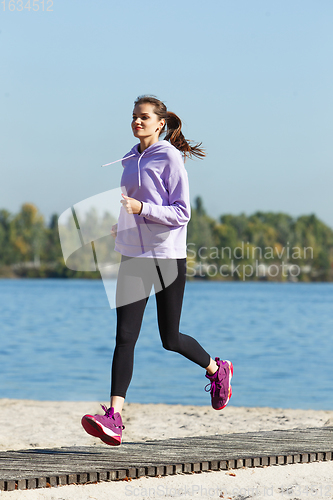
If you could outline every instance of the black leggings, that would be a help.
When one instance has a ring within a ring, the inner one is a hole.
[[[179,327],[186,277],[186,258],[180,259],[166,259],[170,262],[164,262],[163,267],[177,264],[178,272],[176,279],[169,285],[165,286],[158,261],[150,258],[139,258],[122,256],[117,282],[116,301],[117,324],[116,335],[116,346],[114,352],[112,364],[112,371],[111,396],[117,396],[126,397],[126,393],[132,377],[134,357],[134,348],[140,332],[144,312],[153,283],[155,287],[155,295],[156,299],[159,330],[162,344],[165,349],[177,352],[204,368],[210,364],[210,356],[193,337],[179,332]],[[132,297],[139,296],[144,288],[143,298],[127,304],[123,299],[127,294]],[[155,273],[147,272],[147,265],[156,267]],[[130,266],[123,264],[131,258]]]

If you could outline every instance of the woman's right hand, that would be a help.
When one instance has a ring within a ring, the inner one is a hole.
[[[117,234],[117,224],[114,224],[111,229],[111,233],[114,238],[116,238]]]

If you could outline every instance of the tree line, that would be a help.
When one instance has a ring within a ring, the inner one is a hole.
[[[258,211],[251,215],[242,213],[238,215],[224,214],[215,219],[207,214],[201,197],[197,197],[191,209],[191,219],[188,225],[187,247],[188,277],[212,279],[266,279],[282,281],[297,276],[297,281],[333,281],[333,230],[317,218],[315,214],[303,215],[296,218],[281,212],[266,212]],[[30,203],[24,203],[17,214],[12,214],[5,209],[0,210],[0,277],[33,277],[100,278],[99,271],[78,271],[68,268],[64,261],[58,232],[58,215],[54,213],[47,224],[36,206]],[[111,219],[105,214],[104,223],[112,223]],[[87,214],[93,223],[95,214]],[[251,269],[257,271],[250,274]]]

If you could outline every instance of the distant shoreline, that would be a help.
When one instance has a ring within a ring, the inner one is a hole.
[[[0,280],[5,279],[19,280],[40,279],[86,280],[102,280],[102,278],[99,271],[88,272],[76,271],[72,271],[67,268],[65,272],[51,272],[43,271],[41,272],[37,269],[29,269],[28,272],[16,273],[9,268],[2,267],[0,270]],[[259,283],[333,283],[333,279],[329,280],[312,279],[301,277],[298,279],[287,279],[257,278],[259,277],[243,279],[240,278],[236,279],[229,277],[216,276],[214,277],[196,275],[198,276],[187,276],[187,282],[223,282],[244,283],[244,282]]]

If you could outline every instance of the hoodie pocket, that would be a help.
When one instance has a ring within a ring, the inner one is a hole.
[[[145,223],[141,225],[145,228],[143,232],[147,235],[147,239],[149,239],[149,243],[151,247],[156,247],[162,244],[168,237],[170,233],[170,229],[165,225],[157,223],[150,221],[143,217],[143,222]]]

